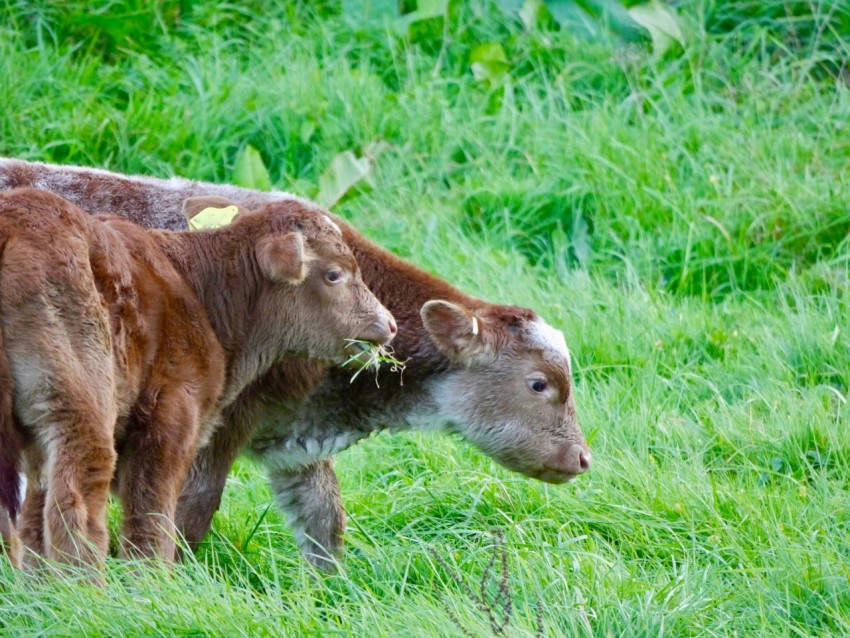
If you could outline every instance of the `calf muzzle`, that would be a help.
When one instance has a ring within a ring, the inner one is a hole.
[[[360,333],[356,339],[363,341],[367,341],[377,345],[385,345],[391,342],[398,331],[397,325],[393,317],[389,313],[385,313]]]
[[[535,474],[534,478],[552,483],[561,483],[566,482],[577,476],[586,472],[591,468],[592,456],[586,445],[571,443],[567,443],[558,449],[548,460],[541,471]]]

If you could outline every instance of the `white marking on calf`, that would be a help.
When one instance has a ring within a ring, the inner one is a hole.
[[[323,215],[323,216],[326,221],[335,231],[341,235],[343,233],[342,232],[339,226],[327,215]]]
[[[476,317],[474,315],[472,318],[472,334],[473,336],[477,336],[479,331],[478,321]]]
[[[565,340],[563,333],[549,325],[543,319],[539,318],[532,323],[532,334],[538,345],[548,352],[566,360],[569,373],[571,374],[571,362],[570,353]]]

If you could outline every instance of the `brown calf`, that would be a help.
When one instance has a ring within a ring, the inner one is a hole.
[[[22,516],[22,537],[28,547],[51,558],[91,563],[103,557],[107,546],[104,510],[113,475],[125,509],[122,552],[174,557],[173,522],[179,491],[198,445],[209,439],[222,411],[250,383],[288,356],[310,356],[339,363],[347,357],[347,337],[385,343],[395,334],[394,320],[363,284],[355,261],[337,226],[321,212],[297,202],[272,203],[256,213],[240,215],[225,229],[193,233],[147,230],[120,218],[91,216],[52,193],[28,188],[0,194],[0,326],[3,338],[0,362],[0,478],[0,496],[7,515],[0,517],[0,531],[14,551],[18,456],[24,453],[29,481]]]
[[[286,361],[250,385],[224,413],[225,423],[196,458],[179,503],[178,524],[192,543],[203,538],[217,509],[230,464],[250,438],[249,451],[266,463],[277,502],[288,515],[303,551],[315,564],[326,565],[341,551],[345,517],[331,455],[382,429],[427,428],[458,432],[505,466],[535,478],[558,484],[588,470],[591,456],[578,423],[572,389],[571,359],[562,335],[529,309],[491,304],[469,296],[374,245],[347,224],[335,218],[358,259],[365,281],[397,318],[400,331],[393,345],[398,359],[409,359],[403,385],[383,371],[380,389],[364,374],[352,385],[349,374],[310,362]],[[113,205],[144,225],[180,227],[183,198],[201,193],[220,196],[248,208],[267,201],[301,201],[287,193],[265,193],[174,178],[169,180],[123,176],[91,169],[47,165],[0,159],[0,189],[33,182],[93,207]]]

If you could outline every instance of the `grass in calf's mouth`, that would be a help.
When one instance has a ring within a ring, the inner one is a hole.
[[[400,374],[400,382],[403,386],[403,373],[406,367],[407,360],[401,361],[395,358],[391,347],[383,345],[377,345],[367,341],[352,339],[347,339],[347,349],[355,352],[343,363],[343,367],[356,369],[350,380],[352,384],[364,370],[374,369],[376,386],[380,388],[378,376],[382,364],[389,364],[389,371]]]

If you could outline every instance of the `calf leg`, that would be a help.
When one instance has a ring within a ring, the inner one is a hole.
[[[218,510],[230,468],[244,446],[250,434],[250,425],[241,426],[243,422],[231,418],[217,429],[209,443],[197,452],[181,492],[177,510],[176,525],[192,549],[198,545],[210,529],[214,513]]]
[[[197,444],[199,428],[199,411],[195,402],[179,383],[162,389],[157,397],[151,400],[155,407],[149,418],[135,418],[126,440],[122,445],[118,477],[118,491],[123,504],[124,516],[120,552],[122,556],[161,557],[169,561],[175,559],[176,543],[176,529],[174,523],[179,492],[189,469]]]
[[[199,451],[193,462],[179,498],[176,515],[176,526],[191,549],[195,550],[211,527],[214,514],[219,509],[230,465],[216,463],[216,449],[207,447]]]
[[[112,437],[112,423],[107,419],[92,420],[90,415],[80,414],[79,418],[55,428],[57,441],[48,447],[47,464],[48,483],[44,498],[44,544],[47,558],[82,564],[94,564],[105,558],[108,548],[108,534],[106,524],[106,507],[115,461],[115,454]],[[33,538],[32,532],[28,531],[27,538]],[[88,424],[100,426],[88,428]]]
[[[6,294],[0,296],[0,316],[8,360],[14,378],[16,415],[22,428],[33,437],[29,449],[40,448],[37,452],[27,453],[27,463],[34,459],[38,477],[28,467],[28,490],[44,488],[25,508],[23,537],[37,549],[44,549],[46,557],[76,563],[97,563],[104,557],[108,548],[105,511],[115,460],[113,437],[116,419],[114,367],[109,315],[98,292],[90,266],[88,247],[73,239],[66,243],[30,246],[25,242],[6,246],[5,267],[0,273],[0,286]],[[33,269],[16,270],[14,264],[32,264],[33,253],[54,261],[53,269],[32,279]]]
[[[290,524],[294,529],[299,547],[308,560],[321,569],[330,570],[342,554],[346,517],[341,498],[337,476],[334,471],[333,459],[325,459],[299,468],[271,471],[270,481],[278,505],[287,515]]]
[[[91,438],[92,447],[89,451],[94,458],[74,464],[82,466],[82,482],[78,481],[77,491],[83,494],[85,502],[79,513],[87,523],[76,531],[85,538],[78,541],[89,546],[79,557],[75,549],[64,553],[73,560],[75,556],[82,562],[96,561],[105,555],[108,542],[105,514],[108,491],[104,489],[104,481],[109,481],[114,468],[115,457],[111,433],[106,437],[100,437],[99,453],[95,448],[99,445]],[[64,521],[64,514],[55,514],[55,502],[48,506],[48,490],[46,486],[50,481],[46,459],[40,446],[29,446],[25,453],[25,460],[27,477],[26,492],[17,526],[20,536],[16,549],[19,563],[28,568],[34,567],[39,557],[64,558],[59,554],[63,551],[53,546],[48,553],[48,544],[45,539],[48,512],[54,512],[53,517]],[[51,539],[62,539],[70,529],[63,522],[62,529],[52,531]],[[113,418],[109,416],[102,423],[104,431],[111,432],[111,424],[106,422]],[[68,546],[69,538],[59,542]]]
[[[0,510],[0,548],[4,550],[13,566],[20,567],[22,558],[21,543],[18,537],[14,526],[7,512]]]
[[[23,556],[23,566],[27,568],[34,567],[39,557],[45,557],[46,549],[44,537],[44,517],[46,501],[46,490],[40,486],[28,482],[26,494],[19,521],[19,526],[21,541],[25,552]]]
[[[325,368],[312,362],[292,360],[274,368],[239,395],[238,399],[225,410],[223,423],[214,433],[208,445],[198,452],[181,493],[177,517],[178,527],[192,547],[197,545],[209,530],[214,513],[218,509],[230,467],[257,429],[267,428],[273,432],[285,429],[293,406],[297,404],[314,389],[324,376]],[[263,457],[263,452],[254,450],[256,456]]]
[[[26,451],[27,491],[20,521],[21,535],[25,546],[33,551],[28,557],[40,554],[50,559],[77,564],[97,564],[104,558],[108,549],[108,536],[106,524],[106,506],[116,457],[113,441],[115,414],[112,398],[112,367],[93,352],[82,351],[80,358],[70,357],[64,361],[65,365],[45,375],[43,385],[38,385],[31,404],[25,411],[26,420],[37,433],[37,442]],[[90,385],[81,381],[83,365],[90,373]]]
[[[28,567],[36,556],[45,556],[46,549],[44,542],[44,516],[46,497],[44,470],[44,459],[40,446],[31,446],[25,453],[25,463],[27,479],[26,490],[18,526],[20,531],[23,546],[27,551],[24,558],[24,562]]]

